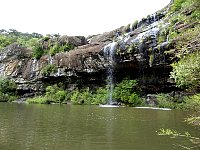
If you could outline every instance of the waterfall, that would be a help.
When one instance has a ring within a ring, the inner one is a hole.
[[[154,13],[153,16],[153,22],[156,22],[156,15],[158,14]]]
[[[51,66],[53,63],[53,58],[50,54],[48,58],[48,62]]]
[[[130,26],[130,32],[134,31],[133,30],[133,23],[131,23]]]
[[[104,56],[107,60],[108,61],[107,72],[107,84],[109,91],[108,99],[107,104],[110,105],[113,103],[113,98],[114,82],[113,84],[114,76],[113,78],[114,64],[115,59],[114,57],[117,44],[116,42],[113,42],[105,46],[103,50],[104,54]]]
[[[38,66],[38,62],[37,59],[34,59],[32,65],[32,71],[36,71]]]

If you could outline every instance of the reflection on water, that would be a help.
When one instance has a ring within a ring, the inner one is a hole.
[[[175,150],[178,148],[172,144],[179,143],[189,144],[189,142],[182,139],[171,139],[168,137],[156,135],[155,131],[161,128],[170,128],[175,129],[181,132],[184,131],[188,131],[195,136],[199,136],[199,131],[187,125],[183,121],[186,116],[186,112],[176,111],[168,111],[144,109],[128,108],[119,107],[115,108],[106,108],[95,106],[84,106],[62,105],[22,105],[16,104],[0,103],[0,150],[8,149],[15,150],[29,149],[46,150],[90,150],[100,150],[104,149],[109,150],[120,150],[124,149],[137,150]]]

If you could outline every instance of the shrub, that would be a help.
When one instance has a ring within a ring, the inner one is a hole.
[[[62,89],[58,87],[55,85],[53,86],[47,86],[46,88],[46,92],[45,96],[48,100],[50,102],[57,103],[61,103],[65,100],[66,96],[66,92]]]
[[[74,90],[72,93],[70,98],[72,103],[75,104],[81,104],[81,103],[78,98],[79,98],[79,91],[78,90]]]
[[[53,44],[53,47],[50,48],[49,54],[52,56],[56,54],[56,53],[69,51],[73,49],[74,49],[75,46],[73,45],[75,44],[69,43],[63,45],[59,45],[57,42],[54,46]]]
[[[171,73],[170,78],[174,79],[177,86],[183,88],[195,88],[199,87],[200,82],[200,73],[199,75],[200,69],[200,56],[199,52],[197,52],[186,56],[179,61],[179,62],[172,64],[173,69]]]
[[[40,59],[43,54],[44,54],[44,50],[43,50],[41,45],[39,43],[35,43],[35,45],[33,47],[33,57],[37,59]]]
[[[18,97],[15,95],[8,94],[0,92],[0,102],[11,102],[17,99]]]
[[[63,51],[69,51],[74,49],[75,47],[76,46],[72,43],[68,43],[62,46]]]
[[[184,0],[174,0],[173,5],[172,3],[171,11],[177,11],[181,9],[182,8],[182,4],[186,1]]]
[[[142,100],[141,99],[138,95],[137,93],[132,93],[129,97],[128,101],[129,103],[135,105],[133,106],[138,106],[142,104]]]
[[[16,40],[15,39],[11,37],[7,37],[3,35],[0,35],[0,50],[5,48],[7,46],[15,42]]]
[[[93,100],[92,104],[98,105],[99,104],[106,104],[108,99],[108,92],[107,88],[103,88],[101,87],[96,90],[96,94],[93,94]]]
[[[91,90],[90,92],[88,88],[86,89],[84,89],[80,91],[79,90],[75,90],[71,96],[71,100],[73,104],[92,104],[93,102],[93,95],[91,94]]]
[[[65,100],[66,96],[66,92],[64,90],[60,90],[58,91],[57,91],[55,95],[55,99],[56,101],[55,102],[61,103]]]
[[[43,68],[42,68],[41,72],[43,76],[48,76],[52,73],[55,73],[57,71],[57,67],[53,64],[49,64],[47,65]]]
[[[17,85],[15,84],[16,83],[4,77],[0,77],[0,91],[4,93],[16,92],[15,91],[17,87]]]
[[[52,56],[61,51],[61,49],[59,45],[57,44],[54,45],[54,46],[50,48],[49,54]]]
[[[40,96],[39,97],[29,98],[25,101],[29,104],[49,104],[50,102],[46,97]]]
[[[88,105],[93,104],[91,105],[106,104],[107,102],[108,96],[108,92],[107,88],[103,88],[102,87],[98,88],[95,92],[94,90],[93,93],[89,89],[89,88],[81,90],[77,90],[73,91],[70,98],[73,104],[90,104]]]
[[[184,100],[185,104],[184,105],[184,109],[191,110],[200,111],[200,94],[195,94],[197,95],[189,96],[185,97]]]
[[[114,94],[113,95],[114,99],[118,101],[119,102],[120,102],[130,105],[128,104],[136,106],[142,103],[141,98],[140,100],[139,96],[138,92],[139,94],[138,84],[136,80],[123,80],[121,83],[117,84],[114,90]]]
[[[27,103],[32,103],[43,104],[58,103],[63,103],[61,102],[65,101],[67,93],[66,95],[66,92],[62,89],[60,88],[55,85],[51,86],[47,86],[46,88],[46,92],[44,96],[35,97],[33,98],[29,98],[27,101]]]
[[[168,94],[164,94],[163,93],[156,95],[156,98],[158,102],[158,107],[163,108],[172,108],[172,109],[176,108],[176,104],[173,102],[173,98]]]
[[[17,85],[15,84],[16,83],[6,78],[2,77],[0,77],[0,102],[6,102],[10,101],[9,102],[13,101],[17,99],[16,92]]]

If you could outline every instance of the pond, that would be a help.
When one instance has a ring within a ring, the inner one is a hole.
[[[168,111],[160,110],[143,109],[128,107],[119,107],[111,108],[95,106],[65,105],[34,105],[18,104],[0,103],[0,150],[26,150],[30,149],[43,150],[103,150],[101,149],[110,150],[176,150],[181,148],[176,145],[184,145],[189,146],[191,143],[187,140],[183,138],[170,138],[166,136],[159,136],[155,133],[161,128],[169,128],[177,130],[181,132],[188,131],[194,136],[200,137],[199,129],[197,129],[188,125],[184,122],[184,118],[189,114],[186,112],[175,110]]]

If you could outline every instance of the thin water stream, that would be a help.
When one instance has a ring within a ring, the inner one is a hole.
[[[115,42],[113,42],[109,44],[104,47],[104,56],[107,60],[108,61],[107,74],[107,84],[109,91],[109,93],[107,105],[108,105],[112,104],[114,85],[113,81],[114,79],[113,73],[114,69],[114,65],[113,64],[115,60],[115,54],[114,54],[115,52],[117,43]]]

